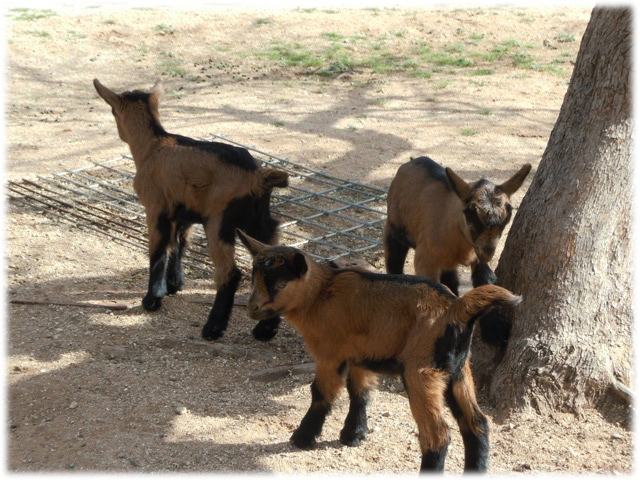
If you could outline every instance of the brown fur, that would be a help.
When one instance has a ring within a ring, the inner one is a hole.
[[[459,298],[437,283],[413,277],[380,274],[316,263],[301,251],[290,247],[269,247],[239,232],[239,236],[254,258],[252,290],[248,303],[249,315],[255,319],[267,318],[275,313],[283,315],[301,335],[317,366],[312,406],[291,439],[299,446],[311,446],[325,415],[345,383],[341,368],[346,366],[351,402],[357,404],[360,393],[365,392],[377,381],[376,362],[399,366],[408,392],[412,413],[418,425],[424,468],[439,468],[439,464],[430,464],[431,452],[445,452],[449,441],[449,430],[443,416],[445,397],[450,388],[451,398],[446,401],[456,404],[461,431],[476,434],[481,430],[486,433],[486,421],[476,402],[473,383],[468,365],[468,342],[462,338],[470,334],[474,319],[484,311],[498,305],[516,305],[521,298],[496,285],[480,287]],[[460,366],[449,367],[445,360],[451,355],[460,357]],[[468,459],[468,469],[481,469],[487,464],[481,459],[475,463]],[[351,408],[341,436],[349,438],[347,425],[352,413]],[[475,453],[465,447],[465,456],[474,457]]]
[[[239,276],[234,259],[234,230],[244,221],[259,224],[264,220],[270,227],[260,232],[265,242],[272,243],[278,239],[275,229],[277,222],[270,217],[268,211],[254,214],[260,217],[246,220],[253,212],[228,213],[230,203],[244,199],[269,197],[273,188],[287,186],[287,172],[262,167],[245,150],[228,146],[233,152],[224,158],[225,151],[214,147],[224,145],[212,142],[196,142],[191,139],[168,133],[160,125],[158,107],[164,92],[161,82],[157,82],[148,94],[140,91],[117,94],[102,85],[98,80],[94,80],[94,86],[101,97],[111,106],[120,138],[129,145],[136,168],[133,188],[145,209],[148,228],[151,265],[149,292],[143,301],[144,309],[153,310],[159,308],[163,296],[166,292],[165,281],[160,272],[175,260],[172,256],[181,256],[193,223],[203,223],[207,238],[209,255],[215,267],[215,283],[218,291],[224,290],[226,296],[233,296]],[[222,334],[229,316],[231,303],[228,298],[218,303],[226,305],[212,311],[202,335],[213,340]],[[183,286],[177,279],[169,289],[178,290]],[[182,278],[182,271],[168,273]]]
[[[484,180],[469,185],[449,168],[444,169],[426,157],[420,157],[401,166],[391,184],[387,195],[388,213],[385,229],[385,255],[388,273],[401,273],[408,248],[415,248],[414,266],[416,274],[438,281],[444,272],[454,271],[459,265],[471,265],[474,272],[480,263],[488,263],[492,258],[498,242],[510,215],[510,196],[519,188],[531,169],[531,165],[526,164],[512,177],[499,186]],[[472,222],[464,215],[464,210],[474,210],[484,229],[474,235]],[[393,242],[399,235],[404,245],[398,248]],[[474,286],[494,282],[478,278]],[[457,294],[457,284],[452,290]]]

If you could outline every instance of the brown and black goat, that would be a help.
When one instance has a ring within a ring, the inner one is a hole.
[[[520,188],[531,169],[531,164],[525,164],[510,179],[499,185],[483,179],[471,184],[467,183],[451,169],[443,167],[428,157],[413,158],[400,167],[390,186],[387,197],[387,216],[384,235],[385,260],[387,273],[402,274],[406,257],[410,248],[415,249],[414,266],[415,274],[443,283],[458,296],[459,282],[457,267],[461,265],[470,265],[472,273],[472,283],[474,287],[496,283],[496,277],[488,264],[493,257],[503,231],[511,219],[512,207],[510,203],[510,196]],[[486,317],[486,322],[494,322],[493,332],[489,333],[489,328],[483,330],[483,338],[491,343],[503,343],[508,336],[507,325],[502,325],[499,320]]]
[[[181,262],[193,224],[202,224],[206,233],[209,255],[215,268],[214,278],[217,291],[213,305],[202,333],[203,339],[214,340],[222,336],[227,326],[241,274],[234,261],[235,228],[243,228],[265,243],[274,243],[277,239],[277,221],[270,215],[270,196],[273,188],[288,186],[288,173],[276,169],[262,168],[246,149],[218,142],[201,141],[166,132],[159,122],[158,104],[165,90],[159,80],[149,92],[135,91],[118,94],[105,87],[96,79],[94,85],[99,95],[111,106],[120,138],[129,145],[136,168],[133,188],[145,209],[149,240],[150,272],[148,290],[142,301],[143,308],[149,311],[158,310],[165,294],[172,294],[182,289],[184,282]],[[275,315],[257,324],[253,331],[254,338],[268,340],[276,334],[281,319]]]
[[[458,422],[464,443],[466,471],[486,471],[489,446],[487,420],[477,404],[469,363],[469,349],[475,318],[494,307],[519,304],[521,298],[498,286],[490,285],[477,288],[459,298],[446,287],[422,277],[373,273],[362,268],[338,268],[330,263],[321,265],[301,251],[290,247],[266,245],[238,231],[238,235],[253,257],[252,290],[248,303],[248,313],[255,321],[282,315],[302,335],[307,349],[316,362],[316,374],[311,386],[311,406],[290,439],[293,444],[302,449],[313,448],[334,401],[345,383],[350,399],[349,410],[340,434],[340,442],[353,447],[364,440],[368,431],[366,409],[370,389],[375,385],[379,372],[400,375],[408,394],[411,410],[418,427],[422,458],[420,471],[443,471],[450,435],[443,413],[446,402]]]

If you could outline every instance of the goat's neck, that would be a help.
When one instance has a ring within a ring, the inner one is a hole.
[[[137,169],[146,163],[147,160],[151,157],[153,152],[157,147],[162,138],[153,133],[150,129],[148,130],[140,130],[137,135],[132,135],[128,142],[127,141]]]
[[[308,271],[305,276],[304,284],[299,287],[299,291],[297,298],[296,306],[287,313],[288,320],[294,323],[304,324],[305,319],[309,317],[308,312],[314,310],[317,301],[322,295],[334,274],[332,268],[327,265],[323,265],[312,262],[308,262]]]

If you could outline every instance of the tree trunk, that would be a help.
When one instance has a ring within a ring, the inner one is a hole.
[[[532,183],[515,217],[496,271],[499,284],[523,296],[522,304],[507,314],[512,323],[511,337],[505,350],[496,356],[486,350],[473,354],[474,370],[486,375],[490,371],[489,394],[496,404],[499,419],[518,412],[543,414],[560,411],[580,413],[583,408],[603,406],[611,389],[621,394],[632,380],[632,261],[630,245],[633,190],[631,157],[632,135],[630,68],[631,11],[626,8],[595,8],[585,32],[570,83],[557,121]]]

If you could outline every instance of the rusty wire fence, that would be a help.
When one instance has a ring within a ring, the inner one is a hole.
[[[289,188],[275,190],[272,196],[272,215],[280,221],[280,243],[300,248],[318,260],[336,260],[347,257],[363,259],[373,263],[382,253],[382,235],[386,213],[386,189],[332,176],[255,148],[234,141],[222,135],[214,134],[202,140],[219,140],[248,149],[263,165],[275,167],[290,172]],[[133,190],[134,164],[130,155],[122,154],[116,158],[48,176],[39,176],[34,180],[10,181],[7,185],[7,193],[11,201],[43,210],[81,228],[96,232],[114,241],[147,250],[147,234],[144,210]],[[197,225],[193,233],[190,247],[185,254],[184,265],[207,274],[211,273],[213,267],[208,259],[206,238],[201,226]],[[238,241],[236,260],[246,269],[250,264],[250,256]]]

